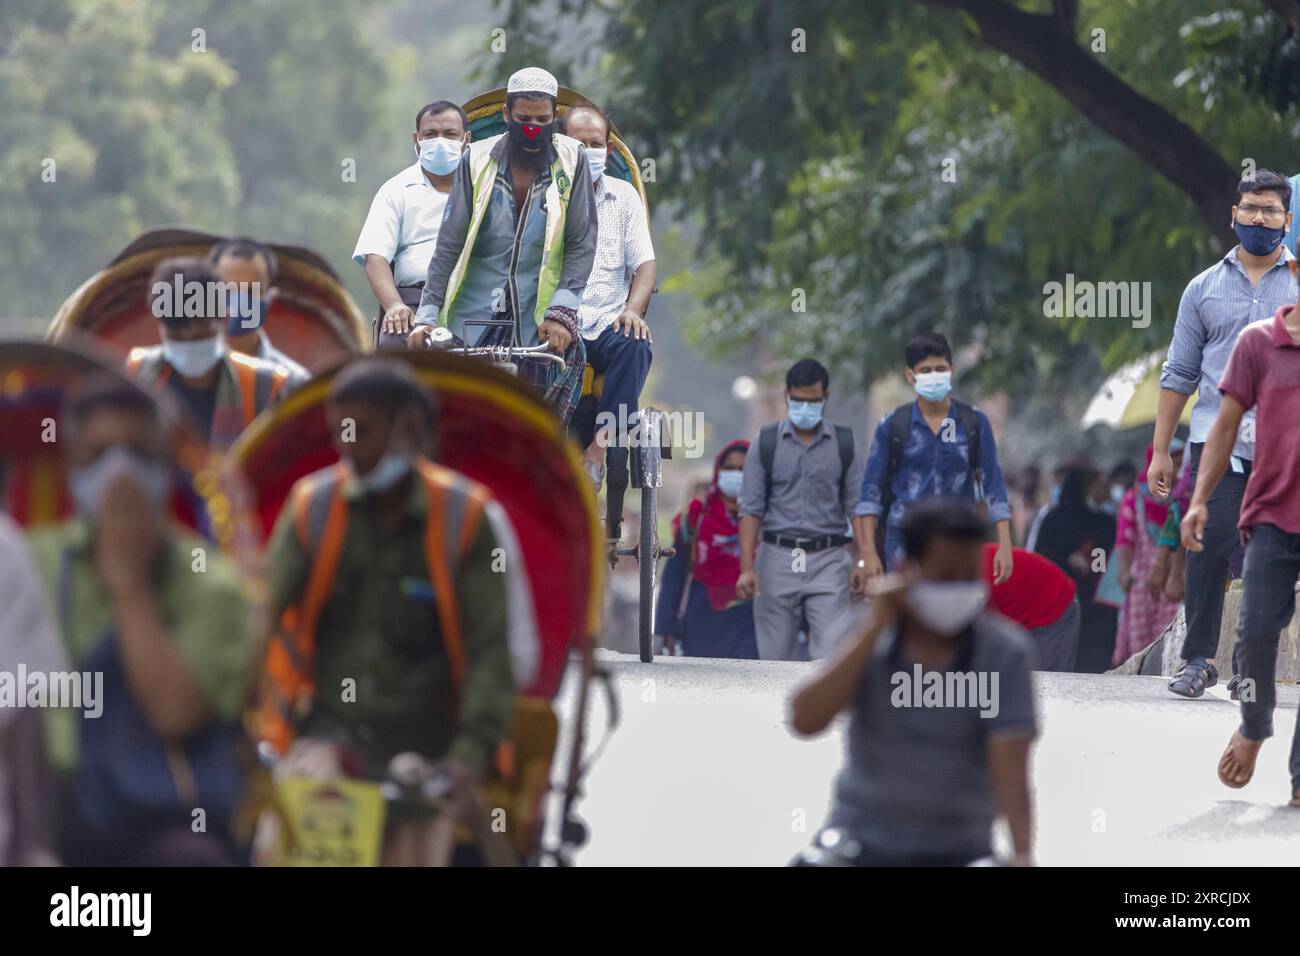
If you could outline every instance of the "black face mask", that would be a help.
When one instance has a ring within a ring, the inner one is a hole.
[[[540,125],[518,122],[512,119],[508,123],[508,133],[511,143],[526,154],[532,156],[545,153],[553,138],[553,124]]]

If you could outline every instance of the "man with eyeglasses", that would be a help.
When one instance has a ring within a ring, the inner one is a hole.
[[[1300,210],[1296,208],[1300,200],[1300,173],[1290,177],[1289,184],[1292,190],[1292,197],[1290,207],[1293,223],[1296,215]],[[1291,255],[1296,255],[1296,243],[1295,232],[1294,228],[1287,231],[1284,242]]]
[[[1238,184],[1239,203],[1231,209],[1232,225],[1240,240],[1224,257],[1189,283],[1181,299],[1173,339],[1161,374],[1153,457],[1147,474],[1151,493],[1167,497],[1175,480],[1169,447],[1189,394],[1200,389],[1191,419],[1188,451],[1193,483],[1207,438],[1221,403],[1219,382],[1239,333],[1250,323],[1269,318],[1281,307],[1295,302],[1298,290],[1287,263],[1295,258],[1282,242],[1291,227],[1292,188],[1287,179],[1271,171],[1260,169]],[[1239,547],[1238,523],[1242,499],[1254,459],[1255,423],[1253,409],[1244,414],[1226,472],[1206,503],[1207,511],[1201,550],[1187,554],[1184,597],[1187,632],[1181,654],[1184,664],[1168,688],[1177,695],[1195,698],[1217,682],[1218,672],[1214,657],[1219,640],[1225,582],[1235,549]],[[1236,696],[1236,666],[1227,688]]]

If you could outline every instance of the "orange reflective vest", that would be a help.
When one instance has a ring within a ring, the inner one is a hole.
[[[222,358],[235,388],[231,388],[225,379],[218,379],[216,404],[209,442],[219,449],[226,449],[261,411],[278,401],[283,395],[289,380],[288,373],[278,366],[257,360],[231,350]],[[172,366],[163,359],[161,347],[133,348],[124,364],[126,374],[157,393],[165,387],[172,374]]]
[[[341,491],[348,470],[341,463],[304,478],[295,485],[289,502],[300,546],[309,559],[309,572],[301,596],[285,608],[267,647],[262,666],[260,700],[255,712],[256,736],[284,755],[296,735],[297,727],[310,708],[314,692],[313,674],[318,620],[331,595],[346,534],[348,508]],[[476,537],[490,495],[485,487],[448,469],[421,459],[415,464],[427,495],[425,558],[437,598],[437,610],[454,689],[458,694],[466,664],[453,573]]]

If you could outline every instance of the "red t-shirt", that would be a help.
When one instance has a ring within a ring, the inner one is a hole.
[[[1240,332],[1218,387],[1247,409],[1255,406],[1255,456],[1240,510],[1239,527],[1245,530],[1258,523],[1269,523],[1289,533],[1300,533],[1300,427],[1300,346],[1292,338],[1282,318],[1295,306],[1281,306],[1273,318],[1251,323]]]
[[[985,545],[983,557],[983,576],[990,593],[989,604],[1002,615],[1027,629],[1043,626],[1057,621],[1075,597],[1076,586],[1072,578],[1044,556],[1018,548],[1012,548],[1013,567],[1011,576],[999,586],[993,583],[993,561],[997,545],[990,543]]]

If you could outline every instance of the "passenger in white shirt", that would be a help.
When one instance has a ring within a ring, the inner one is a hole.
[[[385,183],[375,195],[352,258],[365,269],[368,282],[382,310],[379,348],[406,348],[406,335],[410,332],[433,254],[455,171],[470,137],[464,112],[452,102],[441,100],[425,105],[417,114],[413,144],[418,160]]]
[[[656,264],[645,207],[634,185],[604,173],[610,147],[608,119],[594,107],[573,107],[561,117],[561,132],[583,143],[593,179],[598,220],[597,252],[578,313],[579,331],[584,340],[588,364],[605,378],[596,411],[596,436],[585,451],[585,463],[591,482],[599,489],[605,475],[607,448],[612,444],[620,450],[620,470],[626,458],[627,435],[621,433],[623,424],[635,425],[640,395],[652,361],[650,329],[643,319],[656,281]]]

